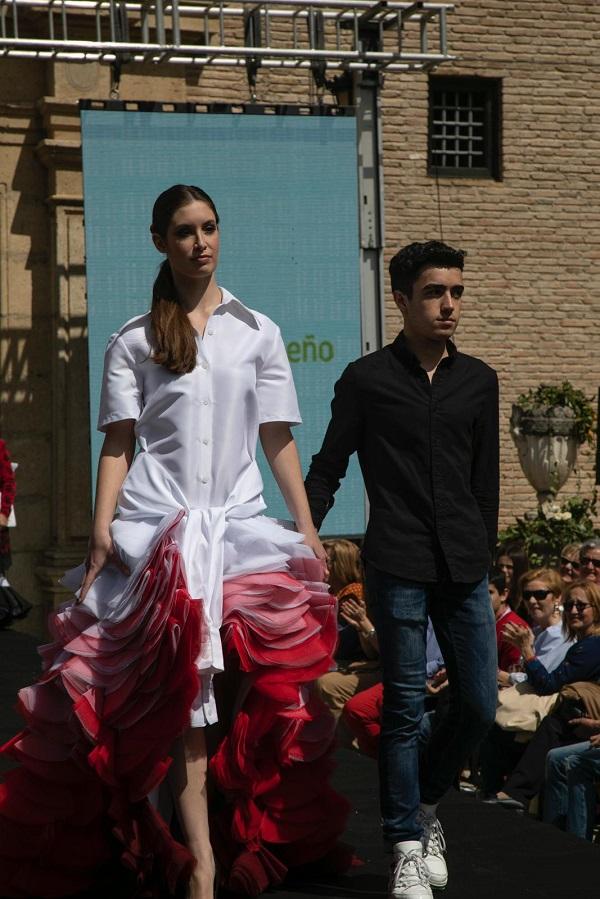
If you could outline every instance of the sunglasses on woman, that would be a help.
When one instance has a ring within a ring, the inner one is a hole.
[[[581,557],[580,562],[580,566],[588,566],[591,564],[596,569],[600,568],[600,559],[590,557],[586,556],[587,557]]]
[[[579,570],[581,564],[577,561],[574,561],[565,557],[561,557],[560,562],[561,566],[566,567],[571,567],[575,570]]]
[[[576,607],[577,612],[581,614],[587,608],[591,606],[590,603],[577,600],[567,600],[564,604],[565,611],[569,611]]]
[[[548,589],[525,589],[522,591],[523,599],[527,601],[534,598],[537,600],[542,600],[546,598],[552,591]]]

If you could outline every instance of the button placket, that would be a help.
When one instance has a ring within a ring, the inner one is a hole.
[[[203,342],[199,349],[197,373],[198,387],[200,399],[200,412],[196,442],[198,446],[198,465],[196,479],[198,483],[203,506],[207,506],[212,468],[212,435],[213,419],[212,414],[213,396],[209,346]],[[214,333],[214,329],[208,327],[205,334]]]

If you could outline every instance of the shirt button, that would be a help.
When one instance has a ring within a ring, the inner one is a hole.
[[[208,481],[209,480],[205,477],[201,477],[201,480],[202,484],[206,484]]]
[[[207,332],[208,335],[211,336],[214,334],[214,330],[212,329],[208,329]]]
[[[203,406],[204,404],[205,406],[209,404],[209,400],[207,399],[206,398],[203,402]]]
[[[209,366],[208,367],[208,363],[204,361],[201,364],[202,369],[207,370]]]
[[[204,445],[208,445],[209,441],[207,438],[204,438],[202,441],[202,442]]]

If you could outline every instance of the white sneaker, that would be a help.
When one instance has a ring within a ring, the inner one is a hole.
[[[423,860],[429,872],[429,883],[433,888],[442,889],[448,884],[448,872],[444,855],[446,844],[441,824],[435,815],[428,814],[421,810],[418,815],[417,820],[423,829],[422,843],[423,847]]]
[[[423,861],[422,846],[417,842],[410,842],[400,848],[400,844],[395,844],[393,849],[394,857],[390,873],[388,888],[389,899],[432,899],[432,893],[430,888],[428,871]]]

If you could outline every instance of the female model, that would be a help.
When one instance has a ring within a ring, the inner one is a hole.
[[[311,520],[290,425],[300,421],[291,372],[278,328],[266,316],[251,310],[216,283],[220,222],[212,199],[199,188],[177,184],[160,195],[154,205],[151,232],[155,247],[166,256],[155,283],[151,312],[129,321],[110,339],[106,353],[99,426],[106,434],[100,458],[94,518],[86,566],[66,579],[79,590],[76,602],[61,608],[51,624],[55,642],[42,650],[45,671],[39,683],[20,692],[20,706],[29,727],[4,747],[4,753],[21,762],[0,795],[0,896],[62,896],[88,888],[116,864],[128,871],[139,895],[170,895],[184,882],[190,899],[211,899],[214,879],[213,847],[227,886],[253,894],[282,879],[289,864],[305,864],[330,853],[343,826],[346,806],[326,784],[333,723],[308,686],[329,667],[336,634],[335,603],[322,583],[325,555]],[[221,739],[209,765],[220,797],[211,804],[211,840],[208,827],[206,726],[219,719],[212,679],[226,668],[239,672],[239,687],[227,735]],[[292,531],[263,516],[262,483],[255,457],[258,437],[298,530]],[[185,845],[177,843],[147,798],[163,780],[170,765],[168,779]]]

